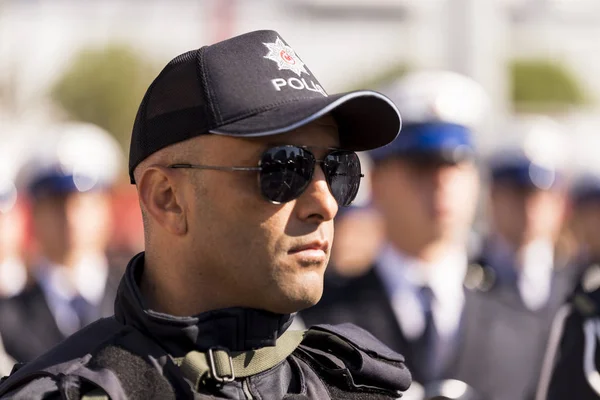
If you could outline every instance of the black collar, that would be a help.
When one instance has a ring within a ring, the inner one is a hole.
[[[134,327],[155,340],[173,356],[180,357],[192,350],[205,351],[212,347],[224,347],[232,351],[245,351],[275,345],[277,339],[292,323],[293,315],[277,314],[261,310],[236,307],[211,311],[188,317],[178,317],[149,310],[144,305],[138,284],[143,273],[144,263],[144,253],[140,253],[130,261],[119,287],[115,304],[115,316],[119,322]]]

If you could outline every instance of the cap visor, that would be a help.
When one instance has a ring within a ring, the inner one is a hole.
[[[340,147],[348,150],[359,151],[371,150],[385,145],[394,140],[400,132],[401,124],[401,117],[395,105],[386,97],[379,93],[372,91],[357,91],[325,97],[300,100],[284,104],[219,127],[210,131],[211,133],[232,136],[257,137],[285,133],[306,125],[329,113],[333,116],[338,125],[340,140]]]

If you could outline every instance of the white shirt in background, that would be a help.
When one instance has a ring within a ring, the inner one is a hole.
[[[0,263],[0,297],[4,296],[7,297],[15,296],[21,292],[25,286],[27,281],[27,271],[23,261],[17,258],[11,257]]]
[[[103,298],[108,277],[109,269],[107,259],[102,255],[88,255],[77,264],[72,271],[63,266],[46,264],[37,270],[37,277],[49,307],[60,331],[67,336],[77,331],[82,326],[76,313],[70,303],[75,296],[79,295],[92,305],[99,307]]]
[[[512,268],[516,272],[517,278],[517,286],[520,296],[527,308],[533,311],[538,310],[545,306],[549,299],[551,294],[554,265],[554,246],[550,240],[538,239],[526,245],[518,260],[517,255],[502,238],[495,238],[490,248],[489,262],[496,268]]]
[[[412,257],[403,254],[388,244],[381,253],[376,264],[376,272],[382,280],[403,333],[410,340],[415,340],[423,334],[425,329],[425,311],[420,300],[419,293],[419,288],[427,284],[432,290],[435,298],[432,305],[432,311],[436,328],[441,337],[448,338],[456,334],[459,328],[462,311],[464,304],[464,294],[463,283],[467,269],[468,260],[466,253],[459,250],[449,252],[444,257],[433,263],[427,263]]]

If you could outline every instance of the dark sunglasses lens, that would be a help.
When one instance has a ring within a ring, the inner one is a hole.
[[[361,178],[361,165],[357,154],[353,152],[339,151],[328,154],[324,161],[325,173],[332,194],[340,206],[349,206],[355,198],[359,190]]]
[[[278,203],[284,203],[295,199],[303,192],[311,181],[315,162],[313,155],[306,150],[298,147],[290,146],[282,146],[269,149],[263,155],[261,160],[260,185],[262,193],[268,200]]]

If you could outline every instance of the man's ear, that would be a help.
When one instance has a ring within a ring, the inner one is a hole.
[[[180,236],[187,233],[187,219],[185,201],[182,189],[177,187],[176,173],[174,170],[161,166],[150,166],[144,170],[137,184],[140,201],[151,219],[165,230],[174,235]]]

